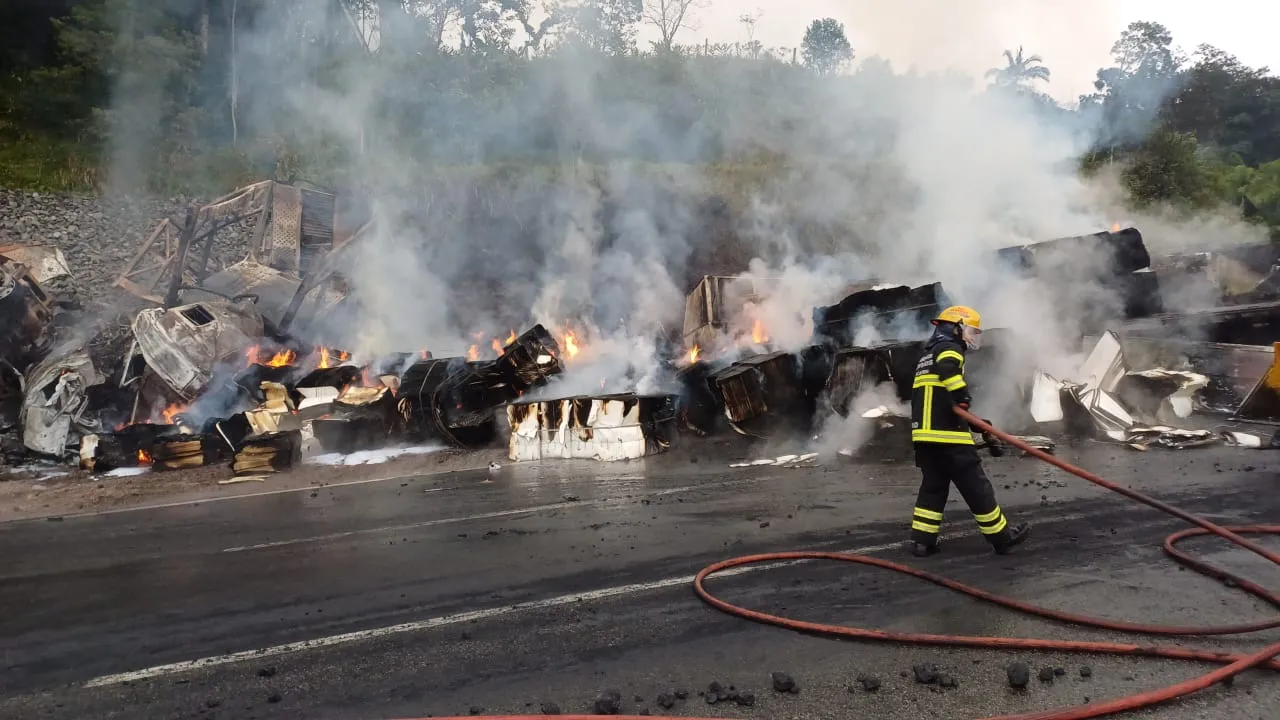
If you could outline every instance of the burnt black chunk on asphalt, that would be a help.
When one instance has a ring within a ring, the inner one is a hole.
[[[954,688],[958,686],[957,681],[952,676],[945,674],[940,674],[938,678],[938,684],[944,688]]]
[[[676,703],[676,697],[671,693],[660,693],[656,698],[655,702],[661,709],[668,710],[674,707]]]
[[[881,687],[881,682],[878,677],[867,675],[861,675],[856,679],[861,685],[864,691],[869,692],[877,691]]]
[[[799,688],[793,677],[786,673],[780,672],[772,672],[771,677],[772,685],[774,690],[781,693],[799,693]]]
[[[1091,677],[1092,673],[1092,670],[1090,666],[1081,666],[1079,670],[1080,677],[1085,678]]]
[[[1043,682],[1053,682],[1055,675],[1054,668],[1047,666],[1042,668],[1041,668],[1038,674],[1038,679]]]
[[[595,699],[593,708],[596,715],[615,715],[620,713],[622,697],[620,691],[611,689],[603,692]]]
[[[754,707],[756,699],[754,693],[749,691],[739,693],[735,692],[735,696],[734,700],[740,707]]]
[[[540,705],[540,712],[544,715],[558,715],[562,714],[561,708],[555,702],[545,702]]]
[[[1054,675],[1058,677],[1062,677],[1066,675],[1066,669],[1063,667],[1057,666],[1059,667],[1054,667],[1053,671]]]
[[[922,664],[918,664],[913,667],[913,671],[916,682],[922,684],[931,685],[937,683],[939,679],[939,673],[937,665],[932,663],[926,663]]]
[[[481,715],[484,711],[483,707],[477,706],[471,706],[469,709],[469,715],[476,716]]]
[[[1006,668],[1008,682],[1011,687],[1019,689],[1025,688],[1028,684],[1030,679],[1030,669],[1029,664],[1022,662],[1014,662]]]
[[[267,697],[267,702],[272,704],[280,702],[282,698],[278,693],[274,693]]]
[[[275,676],[277,673],[277,667],[272,666],[262,668],[257,671],[257,675],[260,677],[267,678]]]

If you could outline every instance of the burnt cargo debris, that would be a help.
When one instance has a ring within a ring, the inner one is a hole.
[[[709,276],[703,276],[687,296],[683,328],[683,340],[686,347],[714,348],[718,338],[736,325],[741,325],[742,313],[746,307],[760,302],[779,286],[780,281],[775,278],[752,278],[736,276]]]
[[[496,409],[516,400],[531,389],[546,385],[550,379],[563,372],[559,344],[545,327],[539,323],[504,347],[501,357],[487,361],[469,361],[463,358],[446,358],[422,360],[412,364],[400,375],[397,407],[410,435],[416,439],[440,438],[458,447],[474,447],[487,444],[496,438]]]
[[[812,314],[815,339],[824,340],[840,347],[876,344],[888,341],[920,339],[929,335],[931,321],[951,302],[940,282],[914,287],[904,285],[872,287],[855,292],[833,305],[814,308]]]
[[[1280,245],[1273,243],[1239,245],[1198,252],[1179,253],[1157,258],[1153,262],[1153,266],[1159,274],[1162,291],[1167,299],[1178,298],[1178,304],[1205,307],[1257,303],[1280,298]]]
[[[822,397],[824,407],[839,416],[848,416],[856,399],[875,388],[888,384],[892,386],[898,401],[909,399],[915,363],[923,347],[923,342],[912,342],[871,348],[849,347],[838,349],[834,354]]]
[[[52,302],[39,285],[27,266],[0,254],[0,359],[15,368],[21,369],[43,357],[53,341],[52,326],[54,314]]]
[[[1127,335],[1156,338],[1186,338],[1213,343],[1268,346],[1280,335],[1280,300],[1208,308],[1163,314],[1131,321],[1121,328]]]
[[[182,218],[160,220],[116,279],[116,286],[155,304],[177,305],[178,293],[188,277],[201,286],[218,270],[214,247],[221,233],[231,227],[253,223],[247,238],[248,261],[300,278],[319,268],[330,254],[342,248],[371,218],[369,202],[351,194],[290,185],[268,180],[245,186],[204,205],[188,207]]]
[[[1273,351],[1271,346],[1200,342],[1176,338],[1158,338],[1137,336],[1123,331],[1118,333],[1126,362],[1138,368],[1164,368],[1201,374],[1207,377],[1207,385],[1197,394],[1197,409],[1211,414],[1230,415],[1238,409],[1273,364]],[[1100,338],[1087,336],[1083,341],[1086,347],[1098,345]]]
[[[516,401],[507,405],[507,416],[511,431],[507,456],[514,461],[528,461],[552,458],[573,459],[592,459],[602,461],[634,460],[666,451],[677,438],[677,395],[641,395],[629,393],[591,397],[587,396],[553,399]]]
[[[1164,308],[1157,274],[1151,271],[1152,259],[1139,230],[1131,228],[1055,239],[1031,244],[1002,248],[996,251],[997,260],[1008,270],[1021,277],[1040,279],[1065,301],[1070,300],[1095,327],[1108,322],[1118,314],[1128,318],[1143,317],[1162,312]],[[1080,292],[1082,288],[1100,288],[1102,292]]]
[[[235,453],[232,468],[237,477],[272,473],[284,471],[301,462],[302,452],[302,439],[300,431],[292,430],[253,436],[246,439],[239,451]]]
[[[723,415],[717,399],[717,393],[713,390],[710,380],[715,371],[710,363],[699,361],[695,361],[676,371],[675,380],[680,390],[678,398],[678,421],[681,428],[699,436],[713,435],[723,428]]]
[[[140,311],[133,321],[133,331],[138,347],[149,369],[161,378],[172,392],[189,402],[197,398],[212,380],[216,366],[228,362],[243,363],[244,348],[257,344],[265,332],[260,314],[242,306],[224,302],[215,302],[183,305],[167,309],[152,308]]]
[[[758,355],[735,362],[711,375],[708,382],[731,427],[740,434],[760,438],[807,433],[813,419],[817,401],[830,374],[831,353],[827,347],[811,346],[799,354],[780,351]]]

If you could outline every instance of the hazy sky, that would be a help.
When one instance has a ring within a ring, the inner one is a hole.
[[[1130,21],[1154,20],[1171,29],[1175,43],[1189,53],[1200,43],[1209,43],[1233,53],[1248,65],[1280,67],[1280,45],[1274,38],[1280,11],[1256,0],[1216,0],[1213,4],[1148,0],[1080,0],[1059,3],[1046,0],[808,0],[694,0],[707,6],[696,14],[696,27],[685,30],[676,40],[681,43],[746,41],[746,30],[737,18],[746,13],[758,13],[755,38],[768,47],[798,47],[806,26],[817,17],[833,17],[843,23],[857,57],[879,55],[888,58],[899,71],[914,64],[922,70],[957,69],[980,76],[987,68],[1003,64],[1002,49],[1023,46],[1026,53],[1040,54],[1054,75],[1048,91],[1062,100],[1090,91],[1095,71],[1107,61],[1110,46]]]

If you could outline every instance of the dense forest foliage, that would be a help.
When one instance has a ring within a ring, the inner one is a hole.
[[[568,160],[689,164],[763,172],[797,154],[823,155],[841,131],[883,137],[895,131],[873,117],[840,118],[891,99],[907,109],[909,93],[931,92],[938,78],[898,75],[880,58],[861,58],[840,22],[816,18],[794,48],[768,48],[753,39],[758,16],[743,15],[741,43],[681,45],[696,34],[691,22],[706,0],[13,0],[0,9],[0,185],[57,190],[92,190],[110,179],[159,192],[212,192],[265,175],[330,183],[355,182],[377,166],[409,183],[419,169],[561,166]],[[1116,40],[1108,66],[1097,70],[1096,91],[1066,106],[1049,98],[1052,64],[1024,48],[994,51],[985,93],[1020,97],[1036,121],[1079,130],[1081,169],[1085,174],[1115,163],[1134,204],[1168,203],[1192,209],[1231,204],[1253,221],[1280,228],[1280,79],[1264,68],[1248,68],[1226,51],[1205,45],[1184,56],[1165,27],[1147,21],[1133,24]],[[641,48],[639,30],[659,38]],[[894,94],[885,90],[885,77],[897,77]]]

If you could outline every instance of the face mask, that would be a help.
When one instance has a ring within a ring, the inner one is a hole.
[[[981,344],[981,330],[976,329],[968,326],[962,326],[962,338],[966,346],[971,350],[977,350]]]

